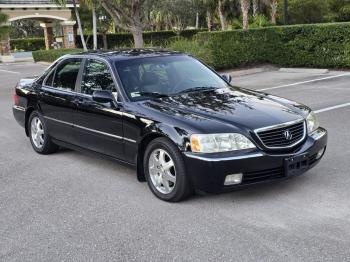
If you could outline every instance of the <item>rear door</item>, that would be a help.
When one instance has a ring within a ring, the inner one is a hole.
[[[50,135],[54,138],[65,142],[74,143],[73,126],[73,113],[76,106],[75,101],[78,75],[81,74],[83,58],[69,58],[60,62],[54,70],[52,70],[45,80],[39,92],[39,103],[43,115],[47,123]]]
[[[92,97],[93,92],[97,90],[107,90],[113,93],[117,101],[117,87],[109,66],[105,61],[97,59],[86,59],[84,69],[82,75],[79,93],[76,99],[77,107],[75,113],[75,120],[74,120],[76,136],[76,140],[80,146],[103,154],[115,157],[124,161],[124,153],[123,124],[122,120],[123,115],[116,103],[112,102],[108,103],[100,103],[93,100]]]

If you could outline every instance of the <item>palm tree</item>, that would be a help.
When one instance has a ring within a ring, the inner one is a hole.
[[[264,0],[264,3],[270,7],[270,12],[271,22],[274,24],[276,24],[276,19],[278,7],[278,0]]]
[[[258,0],[254,0],[252,1],[253,3],[253,16],[254,20],[255,20],[258,14],[259,4],[258,5]]]
[[[216,8],[217,2],[217,0],[202,0],[202,4],[205,6],[206,10],[206,16],[208,31],[211,31],[213,26],[213,11],[214,13]]]
[[[248,29],[249,25],[249,20],[248,16],[250,7],[250,0],[240,0],[242,14],[243,16],[243,29]]]
[[[81,21],[78,9],[76,2],[76,0],[72,0],[73,5],[78,25],[78,28],[80,36],[84,51],[86,51],[88,50],[87,47],[83,32],[82,25],[81,26]],[[66,5],[67,1],[68,0],[52,0],[57,4],[62,6]]]
[[[6,24],[8,20],[8,16],[7,15],[0,12],[0,40],[2,43],[0,43],[0,55],[6,55],[10,53],[10,49],[8,35],[9,28]],[[1,40],[5,40],[3,42]]]
[[[92,0],[92,4],[91,9],[92,9],[93,25],[93,50],[97,50],[97,23],[96,8],[96,4],[94,0]]]
[[[220,20],[221,26],[222,31],[224,31],[226,26],[225,27],[225,22],[224,9],[223,5],[224,0],[218,0],[218,12]]]
[[[96,13],[97,5],[97,1],[95,0],[79,0],[82,2],[90,9],[91,9],[92,15],[93,34],[93,50],[97,50],[97,17]]]
[[[5,14],[0,12],[0,39],[5,35],[6,35],[8,27],[7,29],[7,26],[4,26],[8,20],[8,16]]]
[[[278,0],[271,0],[270,4],[271,8],[271,22],[274,24],[276,24],[276,19],[278,4]]]

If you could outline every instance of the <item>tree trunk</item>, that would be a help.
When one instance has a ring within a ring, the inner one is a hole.
[[[207,18],[207,23],[208,31],[211,31],[212,29],[212,16],[210,10],[208,9],[206,14]]]
[[[78,25],[78,29],[79,29],[80,36],[84,51],[88,51],[84,37],[84,36],[81,23],[80,17],[76,3],[76,1],[75,0],[71,1],[73,2],[74,9]]]
[[[278,4],[278,0],[271,0],[271,22],[274,24],[276,24],[276,19]]]
[[[223,11],[223,5],[222,0],[219,0],[218,3],[218,12],[220,20],[222,32],[223,31],[225,30],[225,17]]]
[[[136,27],[135,27],[131,29],[131,32],[133,36],[135,47],[136,48],[142,48],[144,47],[143,32],[142,28]]]
[[[135,44],[135,48],[140,48],[144,47],[143,32],[143,24],[141,21],[141,2],[138,0],[129,1],[131,2],[131,6],[129,10],[129,13],[124,9],[113,1],[111,0],[101,0],[102,7],[108,12],[114,21],[116,26],[124,30],[131,32],[133,36]]]
[[[240,0],[242,13],[243,17],[243,29],[248,29],[249,25],[249,19],[248,15],[250,6],[250,0]]]
[[[257,18],[259,6],[258,4],[258,0],[253,0],[253,16],[254,20]]]
[[[103,38],[103,46],[104,50],[107,50],[108,48],[107,33],[105,32],[104,31],[102,36]]]
[[[197,10],[196,15],[196,23],[195,28],[198,29],[199,29],[199,13]]]
[[[92,1],[92,9],[93,31],[93,50],[97,50],[97,25],[96,8],[95,1]]]

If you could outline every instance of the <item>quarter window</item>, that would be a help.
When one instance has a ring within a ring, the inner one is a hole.
[[[96,60],[92,59],[88,59],[85,68],[82,81],[81,88],[81,92],[84,94],[92,95],[94,91],[101,90],[106,90],[110,91],[114,93],[116,92],[116,88],[111,74],[108,66],[103,62]]]
[[[82,61],[82,59],[78,59],[74,58],[75,59],[68,59],[66,60],[57,67],[55,77],[53,83],[53,87],[70,91],[74,91],[78,74],[79,72]]]

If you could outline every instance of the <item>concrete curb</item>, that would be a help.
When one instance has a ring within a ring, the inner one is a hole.
[[[281,68],[277,71],[281,72],[290,73],[302,73],[319,74],[325,74],[329,73],[329,70],[327,69],[323,69],[305,68]]]
[[[5,56],[1,56],[0,54],[0,61],[3,63],[10,63],[15,62],[15,58],[11,55]]]
[[[233,77],[237,77],[254,74],[271,71],[275,71],[279,69],[276,68],[271,66],[269,67],[261,67],[245,69],[237,70],[226,70],[218,72],[220,73],[225,73],[229,74]]]
[[[38,61],[40,62],[36,62],[36,64],[44,65],[47,66],[53,64],[49,62]]]
[[[19,62],[34,62],[34,59],[32,58],[15,58],[15,59],[14,63]]]

